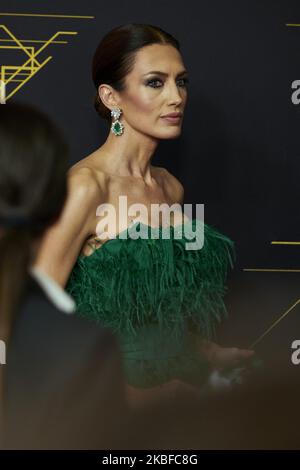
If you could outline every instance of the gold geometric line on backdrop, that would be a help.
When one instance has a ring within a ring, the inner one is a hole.
[[[43,40],[36,40],[24,39],[20,39],[18,40],[22,43],[44,43],[47,41]],[[51,45],[52,44],[68,44],[68,42],[66,41],[52,41]],[[11,39],[0,39],[0,43],[2,42],[6,42],[15,43],[15,41]]]
[[[252,272],[286,272],[299,273],[300,269],[292,269],[286,268],[288,269],[278,268],[243,268],[243,271]],[[292,246],[296,246],[300,245],[300,241],[270,241],[271,245],[279,245]]]
[[[252,272],[281,272],[300,273],[300,269],[290,269],[272,268],[243,268],[243,271]]]
[[[28,17],[36,17],[55,18],[60,18],[79,19],[95,19],[95,16],[91,16],[73,15],[53,14],[40,14],[20,13],[0,13],[0,16]]]
[[[298,241],[272,241],[271,244],[274,245],[300,245],[300,242]]]
[[[286,24],[287,27],[300,27],[300,24]]]
[[[0,45],[0,49],[13,50],[21,50],[28,58],[22,65],[12,65],[10,64],[0,65],[0,80],[4,85],[6,90],[9,84],[16,83],[17,84],[6,97],[6,101],[9,99],[43,68],[52,58],[51,55],[41,62],[37,60],[37,56],[56,40],[56,38],[62,35],[77,35],[78,33],[74,31],[58,31],[46,41],[42,41],[43,45],[38,49],[33,46],[25,46],[23,42],[16,37],[5,25],[0,25],[0,27],[13,42],[15,46],[5,45]]]
[[[252,343],[252,344],[247,348],[252,349],[266,337],[273,329],[276,326],[296,307],[300,302],[300,299],[298,299],[295,303],[279,316],[276,320],[271,323],[270,327],[253,342]]]

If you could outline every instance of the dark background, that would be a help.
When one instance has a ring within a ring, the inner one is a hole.
[[[184,61],[190,74],[189,95],[182,135],[178,140],[161,142],[154,158],[154,164],[165,166],[181,180],[185,187],[185,203],[205,203],[205,221],[228,235],[235,241],[237,254],[236,266],[229,279],[227,301],[229,317],[219,330],[220,342],[246,347],[279,315],[300,297],[300,273],[272,272],[245,272],[245,268],[300,269],[300,246],[271,246],[271,240],[300,240],[299,180],[300,170],[300,107],[291,103],[292,82],[300,78],[300,28],[287,27],[285,23],[300,23],[300,1],[235,0],[165,1],[120,1],[105,2],[100,0],[74,1],[1,1],[0,12],[43,13],[77,15],[94,15],[95,19],[26,18],[22,17],[0,16],[0,22],[10,28],[17,37],[24,39],[47,39],[57,31],[77,31],[79,35],[57,38],[68,40],[68,45],[52,45],[40,56],[44,59],[50,55],[54,58],[12,98],[35,104],[51,115],[64,130],[71,146],[71,164],[84,157],[105,141],[108,130],[107,124],[99,119],[93,107],[94,89],[90,73],[92,54],[104,34],[117,25],[130,22],[139,22],[157,25],[174,35],[180,41]],[[290,363],[290,346],[293,339],[300,338],[300,309],[298,306],[256,350],[264,358],[278,356],[278,366],[287,367]],[[0,48],[0,64],[7,63],[8,52]],[[6,37],[0,30],[0,38]]]

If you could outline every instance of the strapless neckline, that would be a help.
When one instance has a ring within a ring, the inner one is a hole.
[[[170,233],[170,237],[176,234],[184,235],[187,229],[197,227],[197,231],[201,227],[205,226],[205,223],[199,219],[195,218],[191,218],[185,222],[174,225],[164,226],[160,225],[160,226],[155,227],[151,225],[143,223],[142,221],[138,221],[134,223],[118,233],[112,238],[110,238],[103,243],[100,247],[95,249],[90,255],[80,255],[80,259],[90,258],[97,252],[101,251],[106,247],[108,243],[120,241],[121,242],[125,241],[129,239],[136,240],[130,236],[125,237],[125,233],[127,235],[132,231],[136,231],[137,227],[142,229],[139,233],[147,231],[157,236],[148,238],[138,237],[138,239],[144,240],[147,242],[158,239],[165,233]]]

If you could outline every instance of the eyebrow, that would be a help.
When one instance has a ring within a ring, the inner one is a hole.
[[[168,74],[164,72],[160,71],[151,71],[144,74],[143,75],[143,76],[151,74],[154,74],[164,76],[168,76]],[[184,71],[179,72],[176,77],[183,76],[181,75],[186,75],[188,73],[187,70],[182,70]]]

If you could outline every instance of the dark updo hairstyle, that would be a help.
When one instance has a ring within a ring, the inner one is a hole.
[[[95,108],[99,115],[110,122],[111,118],[110,111],[103,103],[98,94],[98,87],[102,84],[109,84],[117,91],[122,91],[125,87],[125,76],[132,71],[134,65],[135,55],[142,47],[154,44],[169,44],[180,50],[179,42],[170,34],[158,27],[153,25],[132,23],[116,27],[104,36],[97,48],[94,55],[92,65],[92,76],[97,92],[95,99]]]
[[[13,318],[26,283],[28,269],[31,262],[33,242],[45,231],[47,227],[56,221],[60,214],[67,194],[66,175],[68,163],[68,150],[64,139],[61,133],[47,116],[29,105],[15,104],[0,105],[0,339],[8,338]]]

